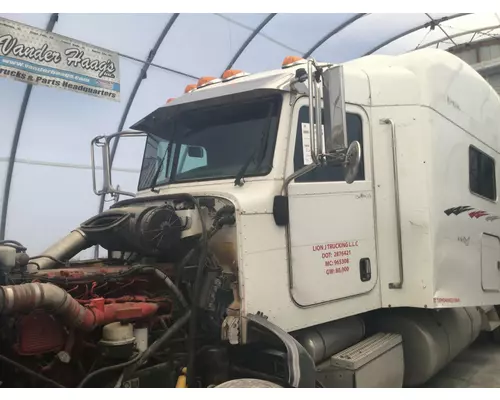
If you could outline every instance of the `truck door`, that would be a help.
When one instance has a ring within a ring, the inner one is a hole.
[[[377,280],[377,270],[374,213],[374,196],[372,182],[370,130],[367,116],[362,108],[347,105],[347,133],[349,142],[357,140],[362,144],[362,159],[356,180],[351,184],[345,183],[342,167],[327,166],[318,168],[292,181],[289,186],[289,224],[288,233],[290,237],[290,285],[293,298],[298,305],[306,307],[359,295],[369,292],[374,288]],[[308,102],[297,102],[291,127],[296,139],[293,151],[293,171],[297,171],[306,164],[310,163]]]

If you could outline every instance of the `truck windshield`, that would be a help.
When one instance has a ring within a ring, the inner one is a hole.
[[[245,176],[265,176],[271,171],[281,106],[281,96],[273,96],[244,102],[197,109],[181,112],[169,119],[164,128],[164,134],[148,136],[143,159],[138,189],[142,190],[168,184],[196,181],[237,178],[239,173]]]

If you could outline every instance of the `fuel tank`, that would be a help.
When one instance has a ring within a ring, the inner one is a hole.
[[[410,387],[422,385],[437,373],[462,351],[478,338],[481,328],[481,313],[476,307],[469,308],[455,308],[435,310],[406,308],[396,309],[386,309],[377,311],[366,318],[367,330],[371,332],[384,332],[399,333],[403,339],[404,361],[405,368],[404,385]]]
[[[334,321],[320,325],[307,328],[293,333],[293,335],[300,344],[306,349],[313,359],[316,364],[330,357],[334,354],[349,347],[363,339],[365,332],[365,327],[364,322],[360,317],[354,316]]]

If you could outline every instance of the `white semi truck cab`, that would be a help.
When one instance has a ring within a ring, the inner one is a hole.
[[[0,248],[0,264],[6,281],[0,291],[0,312],[19,333],[18,338],[0,347],[13,349],[11,361],[24,364],[36,355],[80,364],[71,379],[63,376],[60,385],[183,387],[181,376],[187,375],[187,386],[376,387],[420,386],[426,382],[486,330],[497,334],[500,295],[500,215],[497,192],[500,127],[500,99],[486,81],[462,60],[441,50],[421,50],[398,56],[368,56],[339,66],[288,56],[279,70],[255,74],[230,69],[220,78],[206,77],[132,126],[130,131],[95,138],[91,145],[95,194],[128,197],[86,221],[38,257],[26,257],[24,245],[11,241]],[[146,137],[137,193],[124,192],[113,185],[110,144],[119,137]],[[89,361],[77,351],[80,341],[91,344],[104,365],[128,364],[111,377],[91,375]],[[35,316],[60,335],[33,343],[31,337]],[[93,246],[107,250],[107,257],[84,261],[69,261],[80,252]],[[103,186],[98,188],[94,147],[102,148]]]

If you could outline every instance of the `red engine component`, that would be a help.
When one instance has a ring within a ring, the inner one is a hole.
[[[61,322],[57,320],[54,316],[42,311],[38,311],[26,316],[21,317],[17,325],[19,332],[16,344],[14,348],[17,353],[21,355],[26,356],[49,353],[56,353],[64,349],[68,338],[68,336]],[[105,325],[112,322],[136,320],[142,319],[153,316],[159,308],[159,303],[147,303],[148,299],[143,296],[124,296],[123,298],[110,299],[99,298],[80,302],[88,303],[84,306],[91,312],[86,313],[87,317],[83,322],[81,328],[86,329],[98,325]],[[125,300],[135,300],[138,302],[130,302]]]
[[[117,298],[104,298],[104,303],[107,304],[115,303],[136,302],[141,302],[164,303],[171,303],[170,299],[165,297],[155,298],[149,298],[145,296],[128,295]],[[90,300],[76,300],[81,304],[95,304],[96,300],[100,299],[92,299]]]
[[[18,324],[19,335],[18,336],[18,342],[15,348],[16,352],[21,355],[34,355],[60,351],[64,348],[66,341],[67,335],[61,323],[51,315],[44,312],[40,311],[22,317]],[[84,314],[87,316],[83,322],[81,328],[88,329],[97,325],[105,325],[113,322],[143,319],[151,316],[155,314],[159,307],[158,303],[147,303],[145,298],[141,298],[142,302],[119,302],[124,298],[112,299],[97,298],[89,301],[85,307],[91,312]],[[134,298],[134,296],[128,296],[124,299]]]
[[[36,312],[21,318],[18,324],[18,342],[15,349],[19,355],[34,355],[52,352],[58,352],[65,346],[66,334],[62,325],[52,316],[43,312]]]
[[[86,313],[81,325],[82,329],[89,329],[97,325],[104,325],[113,322],[138,319],[146,318],[155,314],[159,307],[157,303],[136,302],[138,303],[128,302],[119,303],[115,302],[106,305],[106,299],[102,298],[93,299],[87,307],[92,312]]]
[[[11,313],[27,313],[29,314],[17,317],[17,341],[13,348],[19,355],[29,356],[61,352],[71,354],[75,338],[73,331],[75,329],[78,353],[84,344],[92,346],[97,337],[89,333],[96,328],[113,322],[147,320],[153,323],[157,320],[150,319],[157,314],[159,318],[170,316],[172,303],[171,298],[153,295],[157,293],[165,293],[164,283],[160,280],[150,279],[136,275],[112,280],[102,279],[103,275],[111,274],[115,276],[128,268],[123,266],[103,268],[100,264],[95,267],[75,268],[69,271],[59,270],[50,271],[45,275],[69,277],[70,281],[56,285],[33,281],[32,283],[0,288],[0,308]],[[93,279],[101,277],[99,283]],[[113,293],[115,297],[107,297]]]

